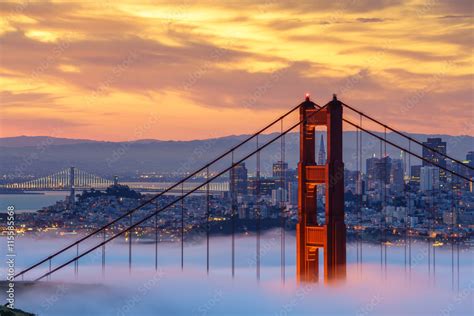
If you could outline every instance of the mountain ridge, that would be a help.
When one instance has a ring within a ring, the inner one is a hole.
[[[127,142],[114,142],[61,139],[57,142],[53,139],[41,138],[44,142],[43,146],[38,146],[38,138],[28,139],[24,137],[20,138],[21,144],[29,144],[24,146],[10,142],[9,146],[4,146],[0,138],[0,174],[19,176],[44,176],[71,166],[75,166],[85,171],[108,177],[114,175],[125,176],[136,175],[147,172],[168,173],[182,173],[194,171],[206,163],[239,143],[250,135],[232,135],[223,137],[202,140],[180,141],[169,141],[145,139]],[[429,137],[442,137],[447,143],[447,154],[459,160],[464,160],[468,151],[474,151],[474,136],[462,136],[410,134],[410,136],[420,141],[424,141]],[[356,133],[352,131],[345,131],[343,138],[345,168],[355,170]],[[272,163],[280,159],[280,139],[262,151],[262,172],[267,175],[271,174]],[[296,168],[299,152],[299,137],[298,132],[286,134],[286,159],[289,164],[290,168]],[[380,141],[369,135],[363,133],[363,159],[380,155]],[[253,139],[235,151],[234,162],[255,149],[256,143]],[[408,148],[408,141],[393,133],[387,133],[387,139]],[[400,158],[400,150],[387,145],[387,153],[393,158]],[[262,144],[274,138],[278,133],[260,135],[258,143]],[[230,154],[223,163],[213,166],[210,171],[217,171],[231,162]],[[254,171],[255,159],[251,156],[246,162],[249,173]],[[412,150],[421,156],[421,146],[412,143]],[[325,133],[317,132],[317,146],[319,146],[319,136],[323,135],[324,140],[327,144]],[[412,164],[420,164],[419,159],[411,158]],[[383,136],[383,132],[377,134]]]

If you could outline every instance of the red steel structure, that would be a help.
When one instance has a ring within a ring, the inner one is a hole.
[[[297,246],[297,281],[314,282],[319,279],[319,247],[324,250],[324,277],[325,281],[344,279],[346,275],[346,227],[344,221],[344,169],[342,149],[342,127],[343,123],[342,110],[342,104],[335,95],[326,108],[318,111],[316,104],[310,101],[308,94],[300,109],[300,119],[302,123],[300,127],[300,160],[298,166],[298,221],[296,234]],[[317,165],[315,158],[315,130],[316,126],[327,126],[327,160],[325,165]],[[317,218],[317,186],[325,184],[325,225],[318,225]]]

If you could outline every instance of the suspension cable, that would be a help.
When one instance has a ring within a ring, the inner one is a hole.
[[[419,159],[429,163],[443,170],[448,172],[453,175],[472,183],[474,181],[473,180],[458,173],[431,161],[421,156],[420,155],[407,150],[403,147],[392,142],[393,141],[386,140],[385,142],[388,144],[401,150],[407,151],[409,154]],[[354,123],[343,118],[343,120],[354,127],[358,127],[365,132],[374,137],[384,142],[383,138],[368,130],[364,128],[362,128],[355,123]]]
[[[426,145],[419,141],[409,136],[404,133],[397,130],[387,125],[368,115],[343,102],[341,102],[344,106],[357,113],[382,126],[386,129],[388,129],[393,132],[429,150],[444,157],[464,166],[472,170],[474,170],[474,168],[470,166],[465,164],[459,160],[456,159],[431,147]]]
[[[214,180],[230,170],[238,164],[243,162],[253,155],[267,147],[297,127],[309,118],[327,107],[330,104],[328,103],[322,107],[314,103],[316,110],[304,119],[291,126],[282,133],[278,135],[263,145],[258,147],[257,149],[248,154],[232,165],[223,170],[201,184],[200,184],[175,200],[169,203],[160,209],[148,215],[125,229],[113,235],[107,240],[102,242],[79,255],[71,259],[57,267],[35,279],[36,282],[63,268],[73,262],[81,258],[107,243],[115,239],[121,235],[133,229],[137,226],[146,221],[158,213],[161,213],[180,201]],[[16,277],[26,272],[26,269],[15,276]],[[27,270],[31,270],[35,266],[37,266],[42,263],[38,263]],[[49,256],[46,261],[50,258],[54,256]]]
[[[63,248],[59,250],[35,264],[22,271],[15,275],[15,278],[33,269],[42,264],[84,241],[94,236],[103,230],[109,227],[133,213],[154,201],[165,194],[176,188],[181,184],[185,182],[228,155],[228,154],[247,143],[260,134],[264,132],[282,119],[288,116],[301,107],[303,103],[301,103],[290,110],[272,122],[268,124],[263,128],[251,135],[241,142],[228,150],[203,166],[166,189],[159,193],[149,199],[103,226]],[[320,107],[319,105],[315,104],[315,106]]]

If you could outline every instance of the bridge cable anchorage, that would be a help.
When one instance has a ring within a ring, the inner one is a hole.
[[[474,167],[465,164],[461,161],[441,152],[440,151],[429,146],[424,144],[421,142],[396,129],[389,126],[370,116],[345,103],[341,102],[344,106],[353,111],[367,118],[377,124],[409,140],[423,147],[424,148],[444,157],[451,160],[456,163],[464,166],[469,169],[474,170]]]
[[[217,173],[213,176],[205,181],[205,182],[190,190],[181,197],[167,204],[151,214],[147,215],[143,218],[125,229],[113,235],[106,240],[90,248],[82,253],[71,259],[51,270],[51,272],[46,273],[35,279],[34,281],[38,281],[59,270],[90,253],[104,244],[110,242],[118,237],[134,228],[157,214],[162,212],[182,200],[181,199],[190,195],[212,181],[226,173],[232,168],[248,159],[255,154],[259,150],[254,150],[229,167]],[[284,135],[285,135],[303,123],[303,120],[302,120],[289,127],[280,135],[278,135],[263,145],[259,147],[260,151],[272,144]],[[34,268],[40,264],[48,260],[49,257],[24,270],[15,276],[16,277]],[[316,104],[317,108],[311,115],[314,115],[327,107],[330,104],[328,103],[322,107]],[[53,257],[73,246],[79,244],[76,242],[65,248],[50,256]],[[156,199],[155,197],[143,203],[143,205],[147,205]],[[175,187],[184,181],[182,180],[171,187]],[[200,173],[203,170],[199,170]]]
[[[180,185],[203,171],[228,155],[231,151],[235,150],[244,145],[260,134],[264,132],[274,125],[282,119],[288,116],[301,107],[303,103],[301,103],[290,110],[275,120],[268,124],[263,128],[259,130],[225,152],[192,173],[156,195],[120,216],[103,226],[65,247],[52,254],[52,258],[64,252],[78,244],[96,235],[104,229],[109,227],[128,216],[129,214],[133,213],[154,201],[160,197],[176,188]],[[16,274],[15,278],[33,269],[46,262],[48,258],[42,260]],[[301,124],[302,122],[297,123]],[[316,106],[320,106],[316,104]]]

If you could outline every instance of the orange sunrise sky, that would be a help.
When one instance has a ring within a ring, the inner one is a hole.
[[[101,3],[94,1],[25,1],[1,3],[0,42],[0,137],[36,135],[103,140],[164,139],[187,140],[253,132],[300,102],[308,91],[316,102],[325,104],[335,92],[340,99],[399,129],[414,133],[444,133],[454,135],[473,135],[473,1],[392,1],[388,0],[302,1],[267,1],[260,4],[249,1],[105,1]]]

